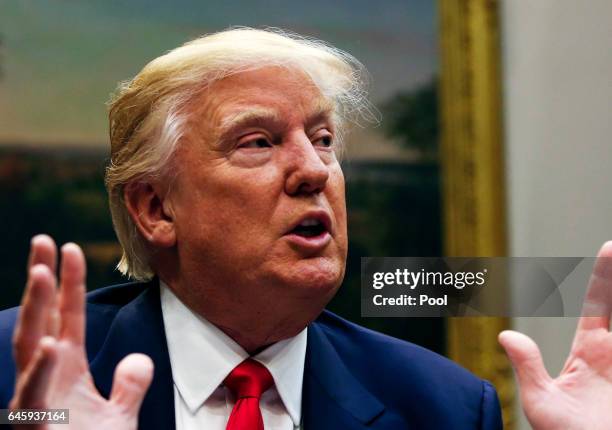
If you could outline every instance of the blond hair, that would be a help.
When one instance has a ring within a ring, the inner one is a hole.
[[[214,82],[236,73],[271,66],[295,68],[305,73],[325,96],[334,103],[337,126],[340,130],[346,121],[370,120],[376,116],[376,110],[367,102],[365,88],[367,75],[363,66],[352,56],[321,41],[306,38],[277,29],[262,30],[240,27],[197,38],[151,61],[131,80],[120,84],[109,104],[111,159],[105,178],[113,224],[124,253],[117,267],[120,272],[138,280],[149,280],[154,274],[150,264],[150,250],[146,241],[142,238],[125,205],[124,190],[127,183],[162,177],[168,173],[169,162],[184,133],[189,113],[186,108],[189,102]]]

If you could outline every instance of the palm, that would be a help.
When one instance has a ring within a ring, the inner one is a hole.
[[[55,247],[50,238],[43,238],[33,245],[27,289],[22,304],[19,320],[15,330],[15,355],[18,372],[15,394],[11,402],[11,409],[35,409],[48,408],[69,410],[69,426],[57,424],[57,428],[92,429],[135,429],[137,425],[138,410],[152,377],[152,361],[142,354],[132,354],[121,361],[116,369],[111,396],[109,400],[100,395],[94,384],[89,369],[84,346],[84,292],[85,262],[80,250],[75,244],[64,248],[61,272],[62,277],[60,291],[56,291],[53,273],[55,266]],[[41,429],[55,428],[48,424],[37,426]]]
[[[515,368],[520,388],[522,405],[526,415],[534,429],[585,429],[594,430],[610,428],[609,418],[612,401],[612,335],[609,330],[612,299],[612,241],[602,247],[595,265],[586,296],[583,311],[569,356],[559,376],[553,380],[545,369],[537,345],[528,337],[519,333],[510,331],[500,334],[500,340]]]
[[[49,383],[49,393],[53,393],[48,407],[60,409],[71,409],[70,424],[73,428],[91,428],[93,423],[98,423],[100,428],[110,428],[112,418],[116,419],[122,416],[111,403],[100,395],[94,385],[85,357],[83,349],[69,341],[62,340],[57,343],[56,353],[58,365]],[[65,428],[65,425],[58,425],[58,429]]]

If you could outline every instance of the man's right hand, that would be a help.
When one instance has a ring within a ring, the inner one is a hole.
[[[57,257],[56,245],[49,236],[40,235],[33,238],[28,266],[28,280],[13,338],[14,352],[17,371],[15,393],[9,405],[10,409],[41,409],[46,408],[69,409],[69,426],[62,425],[61,429],[137,429],[138,411],[153,376],[153,362],[144,354],[131,354],[123,359],[115,370],[112,391],[108,400],[98,393],[90,373],[84,344],[85,332],[85,260],[81,249],[75,244],[70,243],[62,246],[59,290],[55,274]],[[49,427],[39,426],[39,430]]]

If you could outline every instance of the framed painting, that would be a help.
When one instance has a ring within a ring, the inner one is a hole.
[[[0,234],[5,243],[0,249],[0,271],[5,286],[0,293],[0,309],[18,304],[21,295],[30,236],[40,232],[50,233],[60,242],[75,241],[83,246],[89,263],[89,289],[122,281],[114,269],[121,254],[110,219],[103,182],[108,156],[105,103],[118,82],[131,78],[150,59],[197,36],[235,26],[276,27],[327,42],[357,57],[369,72],[372,116],[354,125],[344,160],[350,238],[347,272],[343,287],[330,305],[332,310],[363,325],[419,344],[446,355],[498,386],[509,429],[514,390],[509,367],[496,342],[496,334],[509,323],[503,319],[362,318],[360,314],[360,258],[366,256],[481,256],[506,254],[499,76],[499,32],[497,2],[489,0],[391,0],[378,4],[365,0],[341,2],[311,1],[307,3],[276,1],[206,2],[183,0],[172,2],[136,0],[124,4],[102,1],[81,2],[50,0],[31,2],[8,0],[0,4]]]

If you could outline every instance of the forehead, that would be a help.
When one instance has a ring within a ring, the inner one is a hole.
[[[238,122],[247,122],[251,120],[263,119],[279,122],[302,122],[317,116],[333,117],[334,105],[331,100],[323,95],[319,89],[306,74],[300,71],[281,67],[267,67],[260,69],[237,73],[216,82],[209,86],[197,103],[195,115],[202,125],[206,125],[220,131]]]

